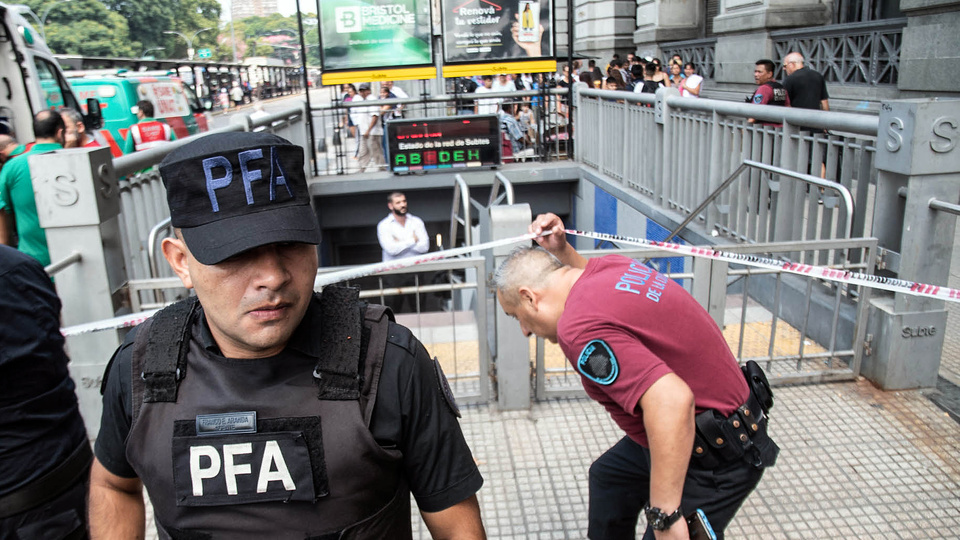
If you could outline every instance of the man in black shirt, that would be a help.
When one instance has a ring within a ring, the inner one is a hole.
[[[36,259],[8,246],[0,245],[0,353],[0,538],[86,538],[86,481],[92,456],[67,365],[69,360],[64,350],[64,339],[59,330],[61,304],[49,277]]]
[[[476,494],[483,482],[457,421],[459,413],[439,366],[409,330],[393,322],[389,310],[357,302],[358,290],[329,286],[319,296],[314,293],[320,232],[303,173],[303,148],[268,133],[225,133],[206,136],[172,151],[158,167],[167,190],[174,236],[162,241],[163,254],[183,283],[197,296],[169,306],[135,329],[114,355],[105,377],[103,418],[91,474],[90,531],[95,538],[143,538],[144,530],[143,487],[149,492],[160,538],[411,538],[410,493],[416,498],[422,518],[433,537],[485,538]]]
[[[783,67],[787,75],[782,84],[788,93],[791,106],[815,110],[829,110],[829,98],[824,78],[820,73],[804,66],[804,57],[799,52],[791,52],[784,58]]]

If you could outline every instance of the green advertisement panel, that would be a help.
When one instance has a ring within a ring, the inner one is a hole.
[[[432,65],[430,0],[324,0],[320,3],[321,59],[323,71],[349,70],[409,66]]]

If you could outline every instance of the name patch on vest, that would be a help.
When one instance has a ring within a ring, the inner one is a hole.
[[[199,435],[210,435],[228,433],[256,433],[256,411],[251,411],[247,412],[235,412],[212,414],[196,415],[196,433]]]
[[[315,492],[309,450],[303,432],[280,432],[174,437],[173,448],[174,481],[178,506],[214,506],[276,501],[315,501]]]

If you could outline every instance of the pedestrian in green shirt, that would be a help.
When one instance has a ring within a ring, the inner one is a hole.
[[[21,251],[33,257],[45,266],[51,264],[45,232],[40,226],[28,160],[30,155],[42,154],[62,149],[65,135],[65,124],[60,114],[52,110],[43,110],[35,115],[33,125],[36,142],[29,150],[7,161],[0,172],[0,243],[14,246],[14,230],[19,238],[16,247]]]

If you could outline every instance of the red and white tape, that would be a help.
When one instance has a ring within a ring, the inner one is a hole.
[[[747,254],[731,253],[711,249],[609,234],[574,230],[565,230],[567,234],[596,239],[657,248],[686,256],[706,258],[755,267],[778,270],[789,273],[918,296],[928,297],[947,301],[960,302],[960,290],[951,288],[818,266],[807,265]],[[327,285],[414,266],[428,262],[455,257],[467,254],[532,240],[538,236],[534,234],[524,235],[483,243],[477,245],[441,251],[379,263],[375,263],[318,275],[315,281],[315,288],[319,289]],[[154,314],[155,310],[62,328],[63,335],[70,336],[103,330],[136,326]]]
[[[572,230],[565,230],[567,234],[596,239],[657,248],[687,256],[706,258],[756,267],[772,269],[794,274],[823,279],[831,281],[869,287],[893,292],[938,299],[947,301],[960,302],[960,290],[905,280],[834,269],[829,267],[808,265],[753,255],[726,252],[705,248],[601,233]]]
[[[338,271],[320,274],[315,279],[314,288],[319,289],[328,285],[367,276],[410,267],[428,262],[455,257],[494,248],[532,240],[539,235],[529,233],[521,236],[488,242],[477,245],[434,252],[385,262],[369,264]],[[64,336],[70,336],[104,330],[131,327],[141,323],[158,311],[153,310],[68,327],[60,329]]]

